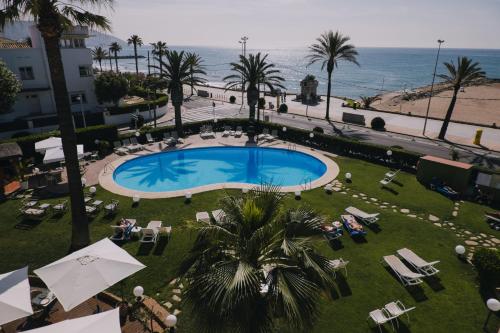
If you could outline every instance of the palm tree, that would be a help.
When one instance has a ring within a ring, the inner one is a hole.
[[[189,62],[190,68],[189,67],[191,79],[190,85],[191,89],[191,95],[194,95],[194,87],[195,81],[191,78],[193,78],[195,74],[201,74],[206,75],[205,68],[202,63],[203,63],[203,61],[201,57],[197,54],[193,52],[194,53],[186,53],[186,57],[188,62]]]
[[[327,99],[326,114],[325,118],[329,120],[330,101],[332,81],[332,76],[334,68],[338,67],[338,63],[341,61],[347,61],[355,64],[359,66],[356,57],[358,54],[354,45],[348,44],[350,38],[339,33],[338,31],[334,33],[331,30],[324,33],[317,39],[318,44],[314,44],[309,47],[310,53],[307,58],[309,59],[309,65],[316,63],[316,62],[321,61],[322,63],[321,70],[327,69],[328,75]]]
[[[153,56],[157,56],[159,60],[159,66],[160,74],[162,71],[162,66],[163,56],[165,56],[168,49],[166,43],[161,41],[157,41],[159,42],[149,44],[154,47],[152,52]]]
[[[128,45],[133,45],[134,49],[134,54],[136,71],[136,75],[138,75],[138,61],[137,50],[137,46],[142,46],[143,44],[143,42],[141,38],[137,35],[132,35],[127,41]]]
[[[195,69],[193,73],[191,73],[190,64],[184,51],[179,52],[175,51],[166,51],[165,55],[166,61],[164,62],[158,58],[159,66],[151,66],[160,70],[160,77],[166,81],[167,85],[167,90],[171,97],[172,105],[174,106],[175,114],[175,122],[176,130],[181,137],[183,135],[181,112],[181,108],[183,101],[183,85],[193,83],[195,84],[202,83],[206,80],[197,75],[205,73],[203,71]]]
[[[459,91],[461,86],[470,84],[485,77],[485,73],[479,66],[478,62],[473,63],[472,60],[466,57],[458,57],[456,67],[452,60],[451,64],[446,62],[444,64],[448,70],[448,74],[438,75],[440,78],[444,79],[446,83],[451,84],[453,89],[453,95],[440,131],[438,138],[444,140],[454,109]]]
[[[98,61],[100,67],[100,71],[101,73],[103,72],[102,67],[102,60],[106,58],[108,55],[107,51],[102,48],[101,46],[96,46],[92,51],[93,58]]]
[[[262,57],[260,52],[255,55],[251,54],[247,57],[240,55],[240,62],[230,64],[231,70],[237,73],[225,77],[223,80],[227,82],[225,86],[226,90],[241,87],[242,81],[247,93],[247,102],[250,108],[249,117],[250,125],[247,133],[250,141],[252,142],[255,132],[254,126],[255,116],[255,107],[258,101],[259,95],[259,91],[258,86],[261,84],[268,87],[272,92],[276,87],[285,88],[281,83],[285,80],[276,74],[280,73],[280,71],[276,69],[274,64],[266,62],[268,54]]]
[[[108,48],[108,57],[110,65],[110,71],[113,71],[112,62],[112,58],[111,56],[112,52],[111,48]]]
[[[372,104],[376,101],[380,100],[382,99],[378,96],[360,96],[360,98],[363,103],[364,108],[366,109],[370,109],[371,105]]]
[[[118,54],[122,49],[121,45],[119,43],[115,42],[112,42],[110,46],[110,53],[111,51],[114,55],[116,71],[116,73],[119,73],[118,62]]]
[[[186,277],[189,282],[185,290],[185,300],[192,309],[191,313],[201,331],[214,332],[266,333],[277,331],[274,325],[276,320],[298,331],[309,331],[318,313],[318,301],[323,294],[329,294],[334,288],[334,273],[331,261],[316,251],[317,242],[323,240],[322,226],[325,221],[313,211],[306,208],[285,208],[283,204],[284,195],[276,187],[264,186],[254,189],[245,195],[224,197],[219,204],[226,214],[221,223],[208,225],[202,228],[192,249],[181,265],[180,275]]]
[[[77,142],[73,124],[71,108],[60,48],[60,39],[64,31],[78,25],[84,25],[99,28],[103,30],[110,30],[110,24],[106,17],[90,12],[93,7],[103,6],[111,8],[114,2],[113,0],[98,1],[94,0],[76,0],[72,1],[46,0],[26,0],[20,1],[0,0],[0,24],[0,28],[9,22],[18,21],[30,17],[34,19],[44,41],[46,54],[50,70],[50,74],[61,136],[67,174],[71,205],[71,219],[72,223],[71,246],[70,250],[80,249],[90,244],[90,237],[88,221],[85,208],[79,164],[77,153]]]

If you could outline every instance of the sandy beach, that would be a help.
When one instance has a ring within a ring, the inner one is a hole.
[[[495,123],[500,127],[500,82],[494,82],[475,86],[465,87],[463,91],[459,92],[457,102],[453,113],[452,120],[457,121],[490,126]],[[425,116],[429,99],[425,97],[400,103],[401,99],[399,92],[394,92],[383,95],[381,101],[377,101],[371,106],[377,110],[398,113]],[[448,108],[452,95],[452,90],[448,89],[437,94],[432,98],[429,116],[438,119],[443,119]],[[428,91],[429,87],[424,87],[416,91],[419,92]]]

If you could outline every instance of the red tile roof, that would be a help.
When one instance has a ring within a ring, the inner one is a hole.
[[[444,164],[455,167],[463,169],[469,169],[473,167],[473,165],[466,163],[450,160],[434,156],[428,155],[420,158],[424,160],[435,162],[442,164]]]

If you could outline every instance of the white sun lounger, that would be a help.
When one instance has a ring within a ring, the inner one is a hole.
[[[197,222],[201,222],[210,223],[210,217],[208,212],[197,212],[196,215],[196,220]]]
[[[385,178],[387,178],[394,179],[396,175],[400,172],[400,169],[394,171],[393,170],[389,171],[386,173],[385,174]]]
[[[149,145],[150,144],[155,142],[155,141],[152,136],[151,133],[146,133],[146,139]]]
[[[162,221],[150,221],[147,226],[146,228],[142,228],[141,231],[142,236],[139,242],[144,243],[156,243],[158,236],[160,230],[162,226]]]
[[[54,213],[58,213],[60,214],[64,212],[67,208],[67,200],[65,200],[59,203],[54,205],[53,208]]]
[[[231,131],[231,127],[229,126],[225,126],[222,135],[224,137],[230,136]]]
[[[431,276],[440,272],[433,266],[440,262],[438,261],[428,262],[423,259],[411,250],[406,248],[397,250],[397,254],[405,260],[420,273],[426,276]]]
[[[397,256],[393,255],[385,256],[384,255],[383,259],[395,273],[398,277],[404,286],[408,286],[415,285],[422,283],[422,279],[424,275],[417,273],[415,273],[408,268]]]
[[[377,222],[379,213],[369,214],[355,207],[351,206],[347,208],[346,207],[345,211],[350,214],[360,219],[366,224],[371,224]]]
[[[109,215],[116,213],[117,209],[118,209],[119,201],[113,199],[110,204],[105,205],[104,209],[105,209],[106,214]]]
[[[184,140],[181,138],[179,138],[177,131],[173,131],[171,132],[172,138],[176,143],[180,143],[180,144],[184,143]]]
[[[406,314],[408,321],[410,321],[410,318],[408,312],[415,309],[417,307],[414,307],[406,308],[403,303],[398,300],[397,301],[388,303],[384,307],[390,315],[394,317],[398,317],[404,314]]]
[[[145,149],[144,148],[142,144],[139,144],[139,143],[136,137],[131,137],[130,139],[131,145],[134,149],[141,150]]]
[[[370,312],[369,315],[368,319],[372,319],[377,325],[379,329],[380,332],[382,332],[381,326],[389,321],[391,324],[394,331],[394,326],[392,322],[392,320],[397,318],[398,317],[391,316],[389,312],[385,309],[381,309],[377,309]]]
[[[124,148],[121,143],[120,141],[115,141],[114,144],[114,152],[119,155],[126,155],[128,153],[128,149]]]
[[[269,141],[273,141],[277,139],[278,139],[278,131],[276,130],[272,130],[271,133],[266,136],[266,139]]]
[[[333,268],[333,269],[337,271],[337,270],[344,269],[345,271],[346,277],[347,275],[347,266],[349,263],[349,261],[345,261],[342,257],[338,259],[331,260],[329,261]]]
[[[223,222],[224,218],[226,217],[226,213],[221,209],[217,209],[217,210],[212,211],[212,215],[217,224]]]
[[[237,126],[236,129],[235,133],[235,137],[241,137],[243,132],[242,129],[242,127],[241,126]]]
[[[260,134],[256,137],[260,140],[265,140],[263,139],[267,140],[269,135],[269,130],[268,128],[264,128],[261,134]]]

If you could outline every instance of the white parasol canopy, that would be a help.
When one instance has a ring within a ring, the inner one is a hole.
[[[106,238],[85,248],[75,252],[55,262],[34,271],[55,295],[66,311],[70,310],[85,301],[110,287],[125,278],[146,267],[125,251]]]
[[[84,333],[93,332],[100,333],[98,332],[113,333],[121,333],[119,314],[119,309],[112,310],[93,315],[67,320],[54,324],[31,330],[25,331],[31,333]]]
[[[26,267],[4,274],[0,274],[0,325],[34,314],[31,304],[30,289],[28,278],[28,267]]]
[[[48,138],[43,140],[35,143],[35,151],[38,152],[43,153],[48,150],[54,148],[62,147],[62,143],[61,138],[57,137],[50,137]]]
[[[45,155],[43,161],[44,164],[48,164],[63,161],[65,160],[64,153],[62,147],[56,147],[58,148],[53,148],[46,150]],[[78,159],[80,159],[84,157],[84,146],[82,145],[77,145],[77,149]]]

